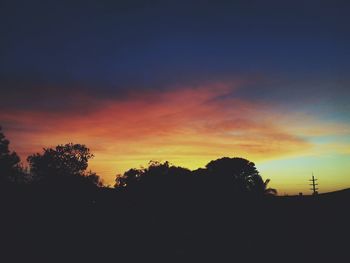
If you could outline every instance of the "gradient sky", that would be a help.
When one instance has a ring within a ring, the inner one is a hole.
[[[350,21],[348,1],[81,1],[11,1],[0,2],[0,122],[13,148],[25,161],[26,156],[47,147],[69,142],[84,143],[96,154],[89,167],[104,178],[106,183],[113,184],[115,175],[133,167],[147,164],[149,160],[169,161],[174,164],[192,168],[202,167],[209,161],[223,156],[247,158],[255,162],[263,177],[272,179],[271,186],[277,188],[280,194],[310,193],[308,183],[312,173],[319,179],[320,193],[350,187],[350,51]]]

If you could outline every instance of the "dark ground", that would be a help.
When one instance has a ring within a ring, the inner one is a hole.
[[[262,199],[251,199],[235,196],[219,196],[187,194],[170,197],[165,192],[163,196],[151,195],[138,196],[109,189],[102,189],[88,193],[52,190],[40,190],[27,187],[20,189],[1,191],[1,233],[0,262],[123,262],[127,261],[140,262],[270,262],[348,262],[350,253],[349,240],[350,219],[349,212],[350,190],[316,196],[292,197],[270,197]]]

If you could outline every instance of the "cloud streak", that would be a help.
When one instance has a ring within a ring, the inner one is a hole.
[[[145,163],[151,159],[168,160],[176,164],[194,168],[205,165],[209,160],[223,156],[242,156],[259,161],[304,153],[312,148],[312,143],[304,138],[305,130],[300,130],[305,123],[295,120],[301,120],[291,114],[287,116],[271,105],[265,103],[251,102],[234,96],[235,91],[239,88],[239,84],[231,82],[227,83],[219,82],[196,86],[181,86],[174,89],[160,91],[148,90],[140,90],[126,94],[121,98],[98,98],[86,95],[77,95],[75,100],[79,108],[88,108],[84,113],[75,114],[74,107],[60,111],[16,110],[1,111],[0,116],[1,121],[13,142],[13,146],[23,157],[42,148],[72,141],[87,144],[96,155],[91,167],[101,173],[107,182],[111,182],[116,172]],[[326,128],[328,132],[337,132],[336,128]],[[321,122],[315,129],[321,131],[323,127]],[[285,124],[289,120],[295,124],[289,126]],[[94,105],[93,110],[89,110],[90,105]]]

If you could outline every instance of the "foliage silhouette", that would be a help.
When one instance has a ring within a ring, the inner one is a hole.
[[[155,161],[150,161],[148,168],[131,169],[125,172],[123,176],[117,176],[116,181],[116,187],[125,187],[127,191],[136,192],[140,194],[145,193],[156,195],[162,194],[163,195],[176,195],[184,191],[188,187],[191,180],[191,171],[185,168],[179,167],[172,165],[167,161],[163,163]]]
[[[165,262],[228,261],[257,262],[261,260],[265,252],[273,247],[275,258],[279,260],[287,255],[296,263],[301,258],[312,262],[323,259],[327,253],[331,255],[330,262],[344,262],[339,259],[346,250],[347,243],[338,237],[340,232],[346,238],[350,218],[346,208],[350,197],[350,190],[327,195],[309,196],[263,198],[264,195],[276,195],[276,190],[268,188],[269,179],[263,181],[253,162],[240,158],[223,158],[209,162],[205,167],[193,171],[172,165],[168,162],[150,162],[147,168],[131,169],[116,179],[116,190],[95,186],[102,184],[97,174],[87,171],[88,162],[93,156],[85,145],[71,143],[46,149],[42,152],[29,156],[28,160],[34,180],[32,184],[21,186],[15,184],[1,189],[0,194],[1,215],[0,223],[3,227],[0,237],[2,258],[9,257],[9,262],[39,261],[50,262],[53,256],[60,261],[89,261],[108,262],[115,259],[116,255],[120,261],[135,262],[148,260]],[[1,180],[21,169],[18,156],[9,150],[9,143],[1,132],[0,151]],[[101,251],[115,251],[115,253],[101,253]]]
[[[192,171],[185,168],[173,166],[166,162],[162,163],[153,161],[149,162],[149,167],[138,169],[134,168],[127,171],[122,176],[117,175],[115,187],[125,187],[130,191],[134,189],[152,192],[159,192],[161,188],[167,193],[172,192],[189,190],[192,191],[199,191],[201,190],[215,192],[216,190],[220,192],[229,192],[237,194],[271,195],[275,195],[277,192],[275,189],[267,188],[268,180],[264,182],[255,166],[255,164],[243,158],[231,158],[226,157],[209,162],[204,169],[199,169]]]
[[[249,193],[256,194],[260,195],[277,193],[277,191],[273,189],[266,189],[266,186],[270,180],[264,182],[257,169],[256,168],[254,163],[246,159],[237,157],[233,158],[224,157],[210,162],[206,165],[206,173],[209,178],[216,182],[220,182],[220,186],[223,188],[229,187],[230,188],[232,187],[234,192],[241,193]]]
[[[256,193],[261,194],[259,195],[274,196],[278,194],[276,193],[278,193],[276,189],[268,187],[268,185],[270,181],[270,179],[266,179],[265,181],[260,177],[256,182],[254,186]]]
[[[97,174],[86,170],[88,166],[88,161],[94,156],[85,145],[69,143],[70,144],[60,145],[54,148],[44,148],[42,154],[38,153],[31,155],[27,158],[30,167],[30,171],[35,181],[45,184],[52,184],[58,186],[60,185],[71,184],[75,186],[84,185],[89,185],[102,186],[102,182]]]
[[[24,172],[20,164],[20,159],[16,152],[11,152],[9,148],[9,143],[10,145],[9,139],[8,141],[3,133],[0,125],[0,183],[4,184],[12,182],[21,182],[24,177]]]

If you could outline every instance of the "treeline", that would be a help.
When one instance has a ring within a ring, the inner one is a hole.
[[[10,151],[9,146],[10,142],[5,137],[0,128],[0,183],[7,186],[11,185],[30,184],[59,187],[72,186],[103,186],[101,179],[97,174],[87,170],[88,162],[94,156],[85,145],[71,143],[63,145],[59,145],[54,148],[44,148],[42,153],[35,153],[27,157],[28,166],[26,169],[21,162],[19,157],[16,152]]]
[[[273,249],[273,259],[279,260],[287,255],[291,262],[299,262],[301,258],[311,262],[324,260],[328,254],[331,262],[345,262],[341,258],[347,251],[346,237],[349,229],[348,196],[326,198],[321,195],[312,197],[272,198],[265,197],[276,194],[276,190],[268,188],[268,180],[263,180],[253,162],[240,158],[223,158],[209,162],[205,167],[194,171],[172,165],[168,162],[150,162],[147,167],[131,169],[116,177],[115,189],[105,187],[100,177],[88,169],[88,162],[94,156],[86,146],[78,144],[68,144],[46,149],[27,158],[27,168],[23,167],[17,154],[9,150],[9,142],[0,131],[0,203],[1,211],[0,224],[3,228],[0,237],[1,256],[4,262],[50,262],[54,260],[62,262],[82,262],[86,261],[107,262],[118,260],[124,262],[150,261],[155,262],[248,262],[271,261],[271,256],[265,253]]]
[[[254,163],[242,158],[231,158],[225,157],[209,162],[206,167],[192,171],[188,169],[172,165],[168,162],[151,161],[147,168],[133,168],[121,175],[117,175],[114,187],[122,192],[146,194],[178,195],[191,192],[202,193],[214,192],[222,194],[228,193],[239,195],[261,196],[278,194],[276,190],[268,187],[269,179],[264,181],[256,168]],[[87,169],[88,163],[94,156],[85,145],[71,143],[63,145],[59,145],[54,148],[44,148],[42,152],[30,155],[27,159],[28,167],[24,168],[17,153],[10,150],[8,141],[0,128],[0,185],[7,187],[22,185],[36,185],[34,186],[76,190],[80,188],[91,189],[105,186],[99,175]]]

